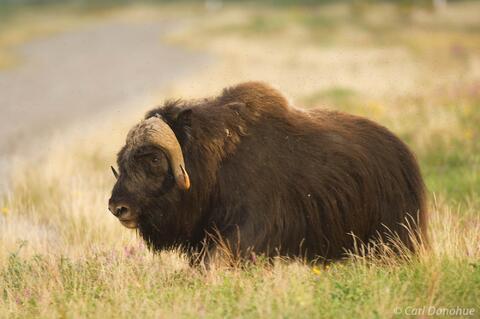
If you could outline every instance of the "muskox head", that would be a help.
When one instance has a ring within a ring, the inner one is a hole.
[[[190,181],[185,165],[182,150],[175,134],[166,122],[162,119],[160,115],[156,114],[133,127],[128,134],[126,144],[118,154],[118,164],[119,170],[118,174],[112,166],[112,170],[117,180],[112,192],[109,202],[109,209],[119,220],[125,226],[129,228],[139,228],[139,220],[162,211],[168,210],[168,206],[180,198],[180,193],[189,189]]]

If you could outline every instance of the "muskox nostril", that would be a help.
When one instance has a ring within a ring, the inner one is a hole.
[[[115,210],[114,215],[117,217],[119,217],[125,214],[129,211],[128,207],[124,206],[118,206]]]
[[[126,205],[120,205],[110,204],[109,207],[110,212],[114,215],[114,216],[119,217],[126,214],[130,211],[129,207]]]

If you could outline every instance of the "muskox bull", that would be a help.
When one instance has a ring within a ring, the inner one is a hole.
[[[136,228],[150,247],[156,250],[179,246],[190,252],[218,250],[219,240],[207,240],[212,234],[222,239],[222,244],[244,257],[254,252],[266,255],[299,256],[309,259],[319,258],[334,259],[340,258],[357,243],[368,243],[395,237],[409,249],[414,250],[418,239],[425,236],[426,218],[424,185],[416,160],[405,144],[385,128],[367,119],[339,112],[320,109],[305,111],[292,107],[280,93],[265,84],[250,82],[225,89],[219,97],[192,101],[174,101],[148,112],[145,119],[130,131],[125,145],[118,154],[119,171],[109,204],[110,211],[128,228]]]

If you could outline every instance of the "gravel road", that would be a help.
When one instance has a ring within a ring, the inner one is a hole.
[[[118,111],[130,101],[159,90],[175,80],[207,65],[210,59],[206,56],[162,43],[161,37],[177,26],[172,22],[159,22],[131,23],[110,21],[84,27],[73,31],[35,40],[20,46],[19,53],[23,62],[20,66],[7,70],[0,71],[0,190],[5,187],[7,173],[12,154],[17,154],[58,125],[68,125],[75,121],[84,121],[106,110]]]

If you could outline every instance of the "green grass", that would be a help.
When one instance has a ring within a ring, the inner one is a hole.
[[[429,153],[423,158],[421,158],[421,163],[427,184],[430,190],[438,194],[446,194],[447,197],[458,202],[480,197],[480,177],[478,173],[480,166],[480,160],[478,153],[466,154],[462,152],[462,144],[456,148],[445,151],[434,151]]]
[[[384,265],[373,263],[350,262],[333,264],[327,268],[315,268],[315,272],[298,262],[277,261],[273,266],[263,263],[239,269],[222,269],[207,273],[186,267],[176,269],[162,260],[169,256],[151,258],[151,254],[132,246],[130,250],[89,253],[77,261],[67,257],[38,255],[28,258],[20,258],[17,253],[12,253],[0,274],[3,284],[3,306],[10,310],[10,314],[17,318],[34,317],[171,317],[194,318],[201,316],[212,318],[230,318],[234,317],[251,318],[278,317],[291,318],[377,318],[394,317],[394,310],[425,306],[475,308],[480,298],[480,263],[466,260],[445,258]]]

